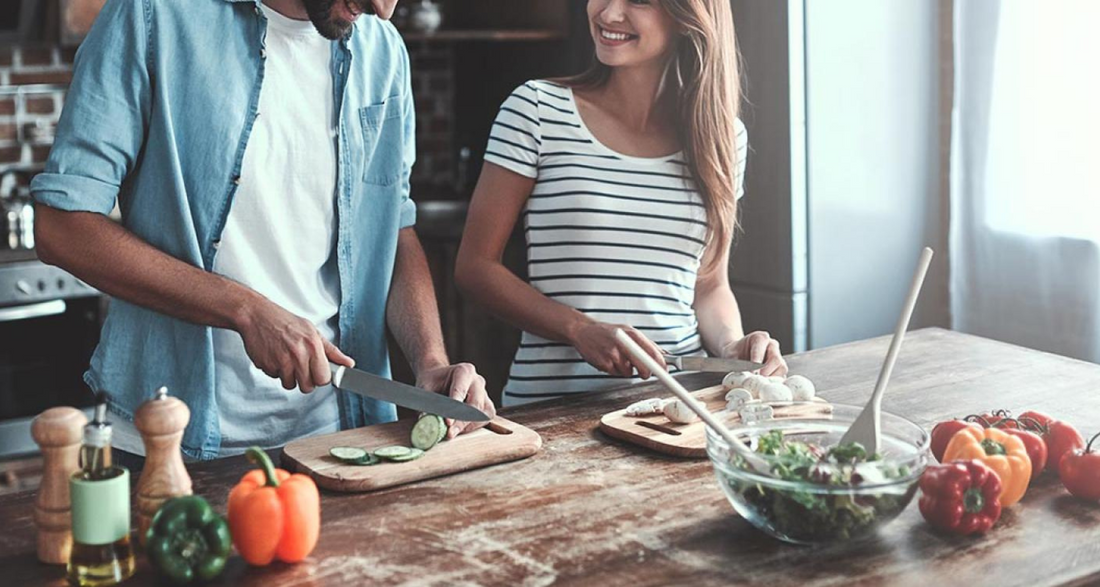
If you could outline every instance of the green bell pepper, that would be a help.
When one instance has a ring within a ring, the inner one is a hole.
[[[186,584],[197,578],[201,580],[209,580],[218,576],[223,570],[232,547],[230,531],[226,520],[215,512],[206,500],[199,496],[189,495],[170,499],[163,504],[154,517],[146,535],[146,551],[151,564],[176,584]]]

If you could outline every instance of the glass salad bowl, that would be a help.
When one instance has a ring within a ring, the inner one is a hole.
[[[808,418],[768,419],[751,423],[727,423],[731,430],[770,464],[776,477],[765,476],[752,470],[721,437],[708,428],[706,432],[707,453],[713,465],[720,486],[737,513],[755,527],[780,540],[798,544],[823,544],[866,537],[893,519],[907,507],[914,495],[921,475],[930,460],[929,436],[921,427],[901,417],[882,412],[879,455],[867,455],[858,447],[835,447],[863,408],[833,403],[831,414],[816,414]]]

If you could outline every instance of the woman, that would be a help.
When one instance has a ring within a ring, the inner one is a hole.
[[[491,133],[482,173],[472,200],[455,270],[460,289],[525,332],[502,397],[505,406],[620,385],[635,373],[646,379],[651,374],[616,342],[613,332],[622,327],[662,365],[661,354],[723,356],[764,362],[763,375],[786,374],[778,343],[762,331],[744,336],[737,304],[728,283],[728,263],[747,146],[746,131],[738,118],[739,86],[733,22],[728,0],[589,0],[587,11],[597,59],[590,71],[562,82],[530,81],[517,88],[502,106]],[[515,222],[522,213],[528,246],[529,283],[525,283],[501,264],[501,256]]]

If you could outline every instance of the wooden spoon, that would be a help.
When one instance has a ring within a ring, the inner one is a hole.
[[[841,444],[856,442],[861,443],[869,455],[879,452],[880,447],[881,423],[881,398],[886,388],[902,342],[933,254],[932,248],[925,247],[920,256],[907,299],[902,309],[891,344],[871,398],[840,441]]]
[[[736,453],[746,460],[754,471],[762,475],[773,477],[770,465],[732,433],[729,429],[713,416],[702,403],[696,399],[674,378],[649,355],[624,331],[620,329],[615,332],[616,339],[624,345],[634,359],[641,363],[648,369],[711,428],[723,438]]]

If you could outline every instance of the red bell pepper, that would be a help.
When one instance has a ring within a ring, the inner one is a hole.
[[[963,535],[987,532],[1000,517],[1002,508],[1000,503],[1001,483],[1000,478],[994,470],[977,460],[965,460],[927,467],[919,483],[922,495],[919,501],[919,508],[923,516],[933,527],[949,533]]]

